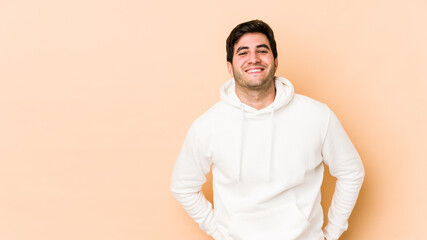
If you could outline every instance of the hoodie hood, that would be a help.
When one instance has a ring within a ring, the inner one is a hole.
[[[225,83],[221,88],[220,93],[221,98],[225,103],[234,107],[241,112],[240,127],[237,154],[236,156],[237,162],[236,170],[237,169],[236,181],[241,182],[242,162],[244,161],[243,156],[244,145],[245,119],[248,118],[247,115],[252,116],[270,115],[270,123],[269,138],[264,140],[268,143],[268,156],[265,157],[268,161],[269,176],[270,182],[273,178],[273,150],[274,126],[275,124],[274,115],[276,111],[285,106],[291,101],[294,95],[294,88],[290,81],[282,77],[277,77],[276,75],[275,80],[276,95],[274,101],[268,106],[260,110],[254,108],[241,102],[235,92],[235,80],[234,78]]]
[[[235,80],[234,78],[230,80],[223,85],[220,90],[220,96],[222,101],[232,106],[245,112],[255,114],[259,114],[268,113],[272,111],[276,111],[281,108],[285,106],[290,102],[294,95],[294,87],[288,79],[282,77],[276,76],[275,79],[276,96],[272,104],[265,108],[258,110],[252,107],[241,102],[235,92]]]

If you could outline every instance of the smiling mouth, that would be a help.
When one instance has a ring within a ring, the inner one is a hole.
[[[250,74],[259,73],[265,70],[263,69],[265,68],[250,68],[246,70],[245,71],[245,72]]]

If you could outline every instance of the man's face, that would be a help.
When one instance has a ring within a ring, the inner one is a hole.
[[[234,50],[232,63],[227,62],[228,71],[235,80],[237,85],[245,89],[256,90],[268,89],[273,84],[274,76],[278,64],[277,57],[275,60],[268,40],[264,34],[260,33],[246,33],[238,40],[234,46]]]

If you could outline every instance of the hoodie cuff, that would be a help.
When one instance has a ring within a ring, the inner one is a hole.
[[[224,239],[221,233],[217,230],[216,230],[210,234],[215,240],[222,240]]]
[[[338,239],[342,234],[345,230],[346,229],[342,230],[341,229],[330,224],[326,224],[328,225],[323,230],[325,238],[328,240],[338,240]]]

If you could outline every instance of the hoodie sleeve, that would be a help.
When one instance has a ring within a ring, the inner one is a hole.
[[[206,152],[203,146],[208,144],[201,141],[195,122],[191,127],[187,135],[173,171],[171,182],[171,190],[174,196],[182,205],[186,211],[199,225],[202,230],[216,239],[221,239],[216,227],[213,208],[210,202],[205,197],[201,191],[202,186],[206,181],[205,175],[210,171],[211,159]]]
[[[361,160],[357,152],[336,116],[332,111],[328,109],[329,113],[329,118],[328,125],[322,149],[322,153],[324,161],[329,167],[331,175],[337,178],[336,186],[331,205],[328,212],[328,223],[324,230],[325,237],[329,240],[335,240],[339,238],[343,232],[347,230],[348,226],[348,219],[356,202],[365,174],[364,168]]]

